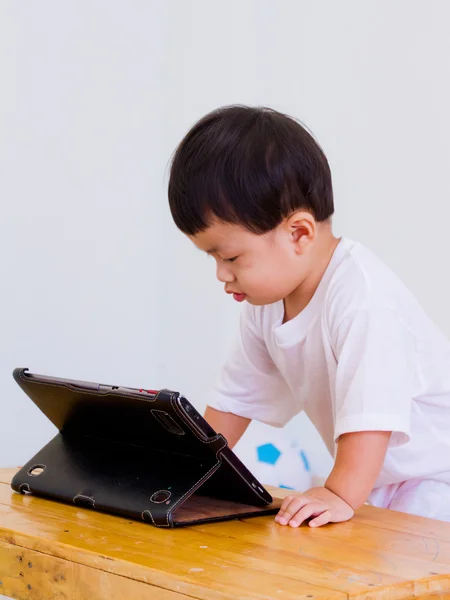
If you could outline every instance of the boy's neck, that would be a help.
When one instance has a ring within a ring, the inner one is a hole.
[[[307,306],[314,295],[325,273],[340,239],[334,236],[331,229],[331,225],[326,225],[323,230],[319,234],[315,242],[315,249],[309,273],[296,290],[284,299],[284,315],[283,324],[297,316]]]

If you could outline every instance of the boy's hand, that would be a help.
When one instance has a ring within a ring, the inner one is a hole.
[[[346,521],[352,518],[354,514],[353,508],[331,491],[324,487],[318,487],[309,490],[303,494],[290,495],[285,498],[279,512],[274,520],[282,525],[288,525],[292,527],[299,527],[304,521],[313,517],[309,524],[310,527],[318,527],[326,524]]]
[[[280,510],[275,519],[279,524],[298,528],[305,520],[312,519],[308,524],[312,527],[318,527],[327,523],[343,522],[352,518],[355,510],[366,501],[381,471],[391,436],[391,431],[365,431],[345,434],[339,437],[335,465],[324,487],[313,488],[304,493],[287,496],[284,500]],[[330,490],[336,490],[339,496]]]

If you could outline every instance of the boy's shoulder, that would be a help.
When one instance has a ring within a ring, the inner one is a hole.
[[[361,244],[344,238],[341,242],[340,256],[329,279],[324,296],[323,309],[328,317],[330,323],[334,323],[354,313],[375,308],[386,308],[398,313],[402,312],[405,306],[418,305],[413,295],[394,272],[370,250]]]

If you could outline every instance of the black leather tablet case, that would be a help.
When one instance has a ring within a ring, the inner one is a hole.
[[[26,369],[16,369],[13,375],[18,384],[47,417],[57,426],[59,433],[16,474],[12,482],[13,490],[22,493],[29,493],[102,511],[142,520],[161,527],[171,527],[214,521],[274,514],[278,511],[279,505],[230,450],[224,437],[215,433],[187,400],[175,391],[163,390],[157,392],[59,379],[29,374]]]

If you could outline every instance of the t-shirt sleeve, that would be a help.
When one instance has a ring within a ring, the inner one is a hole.
[[[213,389],[208,405],[218,410],[231,413],[278,427],[284,426],[297,412],[292,394],[270,356],[261,331],[262,327],[255,317],[256,308],[246,304],[241,314],[240,323],[238,334],[221,371],[217,382]]]
[[[391,308],[380,306],[369,306],[353,310],[347,315],[332,334],[332,345],[337,361],[335,388],[335,440],[345,433],[364,431],[392,431],[390,446],[397,446],[408,442],[410,437],[410,421],[412,406],[412,394],[414,375],[414,344],[410,333]]]

